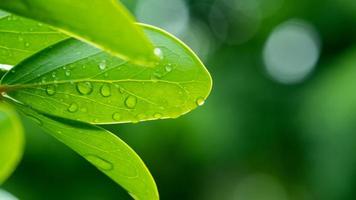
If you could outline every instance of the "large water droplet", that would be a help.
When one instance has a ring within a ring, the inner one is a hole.
[[[87,158],[86,159],[98,168],[102,170],[108,171],[113,169],[113,164],[110,162],[98,156],[94,155],[87,155],[83,157]]]
[[[79,111],[78,110],[78,105],[79,104],[74,103],[70,104],[70,106],[68,107],[68,111],[72,113]]]
[[[118,121],[122,120],[121,119],[121,114],[117,112],[115,112],[112,116],[113,120]]]
[[[131,108],[135,108],[137,102],[137,98],[133,96],[128,96],[125,101],[125,103],[126,107]]]
[[[90,94],[93,90],[93,87],[91,83],[89,82],[80,82],[76,85],[78,86],[76,87],[78,92],[81,94],[86,95]]]
[[[197,99],[196,102],[197,105],[200,106],[204,105],[205,101],[203,97],[202,99],[201,97]]]
[[[56,92],[56,86],[52,85],[48,85],[50,86],[47,86],[46,91],[46,93],[50,96],[54,95]]]
[[[107,97],[111,96],[111,89],[110,85],[106,84],[105,84],[101,87],[100,92],[103,97]]]

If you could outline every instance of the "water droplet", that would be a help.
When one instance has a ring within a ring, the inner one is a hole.
[[[41,23],[36,24],[41,27],[42,26],[44,25]]]
[[[71,74],[70,70],[66,70],[65,73],[66,76],[70,76]]]
[[[81,94],[86,95],[90,94],[93,90],[93,87],[91,83],[89,82],[80,82],[76,85],[78,86],[76,87],[78,92]]]
[[[52,77],[55,78],[56,76],[56,72],[52,72]]]
[[[72,103],[68,108],[68,111],[72,113],[76,112],[77,110],[78,112],[78,105],[76,103]]]
[[[108,171],[113,169],[113,164],[110,162],[98,156],[94,155],[87,155],[85,156],[84,156],[87,160],[97,167],[102,170]]]
[[[196,100],[196,104],[199,106],[200,106],[204,105],[205,101],[204,98],[199,98]]]
[[[103,97],[107,97],[111,96],[111,89],[110,85],[106,84],[105,84],[101,87],[100,92]]]
[[[154,53],[159,59],[163,59],[163,53],[161,49],[160,48],[156,48],[154,49]]]
[[[49,85],[48,87],[47,85],[46,92],[49,96],[50,96],[54,95],[56,92],[56,87],[53,85]]]
[[[30,45],[30,43],[26,42],[25,45],[25,47],[29,47]]]
[[[125,103],[126,107],[131,108],[135,108],[137,102],[137,98],[133,96],[128,96],[125,101]]]
[[[152,116],[156,119],[158,119],[162,118],[162,114],[160,113],[156,113]]]
[[[146,115],[143,113],[141,113],[137,115],[137,119],[140,121],[144,120],[145,118],[146,120]]]
[[[99,66],[100,70],[104,70],[106,67],[106,60],[104,60],[100,62]]]
[[[123,87],[119,87],[119,91],[122,95],[125,91]]]
[[[115,112],[112,116],[113,120],[118,121],[122,120],[121,119],[121,114],[117,112]]]
[[[173,68],[172,68],[171,64],[167,64],[165,67],[165,69],[167,72],[171,72]]]
[[[24,39],[22,36],[19,36],[18,39],[21,43]]]

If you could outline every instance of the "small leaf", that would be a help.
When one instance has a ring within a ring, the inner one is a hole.
[[[109,52],[125,60],[130,60],[135,63],[144,64],[157,60],[153,52],[153,47],[151,43],[146,37],[141,29],[135,24],[133,18],[122,4],[117,0],[30,0],[0,0],[0,8],[18,15],[34,19],[41,22],[51,25],[79,39],[84,40]]]
[[[156,185],[150,173],[145,165],[138,155],[126,144],[115,135],[110,132],[99,127],[87,124],[44,115],[24,106],[17,104],[17,107],[27,116],[42,127],[47,132],[71,148],[95,166],[101,171],[127,190],[134,199],[148,200],[155,200],[159,199]]]
[[[24,139],[22,126],[20,121],[15,111],[8,105],[0,101],[0,185],[10,176],[15,169],[19,162],[21,158],[23,153]]]
[[[112,56],[94,47],[74,39],[69,39],[42,51],[16,66],[3,78],[2,83],[8,90],[8,95],[15,99],[40,111],[65,118],[97,124],[134,122],[166,118],[175,118],[190,111],[198,106],[202,105],[210,92],[212,84],[210,75],[197,56],[181,42],[166,32],[150,26],[142,25],[146,33],[156,46],[156,52],[163,58],[153,67],[149,67],[133,64]]]
[[[61,33],[52,29],[49,27],[40,23],[4,12],[0,10],[0,63],[13,65],[17,64],[24,59],[35,53],[68,37]]]

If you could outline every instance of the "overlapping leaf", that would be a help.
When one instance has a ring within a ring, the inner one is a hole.
[[[92,125],[58,118],[55,118],[41,114],[20,104],[16,104],[18,108],[41,127],[49,134],[53,136],[71,148],[124,188],[128,191],[133,198],[143,200],[147,199],[151,200],[155,200],[159,199],[156,185],[150,173],[143,162],[135,152],[126,144],[116,136],[108,131]]]
[[[0,8],[18,15],[30,18],[53,26],[75,37],[86,41],[126,60],[128,59],[132,62],[143,64],[156,60],[151,42],[147,38],[142,31],[134,22],[133,18],[120,2],[116,0],[30,0],[0,0]]]
[[[6,104],[0,100],[0,143],[1,141],[0,148],[0,185],[9,177],[16,167],[22,157],[24,141],[23,135],[23,131],[21,123],[15,111],[10,107]]]
[[[0,10],[0,64],[5,64],[14,65],[38,51],[42,49],[69,37],[59,32],[54,30],[47,26],[37,22],[24,18],[15,16]]]
[[[120,59],[82,42],[72,39],[61,42],[36,54],[15,67],[4,77],[1,83],[7,88],[9,96],[40,111],[62,117],[97,124],[134,122],[164,118],[174,118],[186,113],[204,102],[211,90],[211,77],[201,62],[192,51],[174,37],[163,31],[147,25],[142,25],[146,33],[154,44],[157,52],[161,55],[161,60],[152,67],[137,65]]]

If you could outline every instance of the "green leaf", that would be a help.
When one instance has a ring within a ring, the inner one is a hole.
[[[153,67],[140,66],[121,60],[87,44],[73,39],[66,40],[35,55],[13,68],[2,80],[3,87],[8,90],[8,95],[15,99],[40,111],[65,118],[97,124],[134,122],[164,118],[175,118],[190,111],[198,106],[203,104],[210,92],[212,84],[210,75],[199,59],[188,47],[166,32],[150,26],[142,25],[146,33],[161,52],[162,59]]]
[[[19,162],[22,156],[23,152],[24,141],[23,130],[21,123],[15,111],[8,105],[1,101],[0,102],[0,185],[10,176],[15,169]]]
[[[157,56],[155,56],[152,44],[146,37],[141,29],[135,24],[133,18],[122,4],[117,0],[30,0],[0,0],[0,8],[10,12],[42,22],[56,27],[62,31],[80,39],[84,40],[113,54],[123,59],[140,64],[146,64],[151,62],[157,60]]]
[[[145,165],[138,155],[125,143],[115,135],[110,132],[99,127],[87,124],[44,115],[17,103],[18,108],[25,113],[25,115],[42,127],[45,131],[59,140],[71,148],[95,166],[101,171],[129,192],[134,199],[148,200],[155,200],[159,199],[156,185],[150,173]]]
[[[20,17],[15,16],[0,10],[0,63],[13,65],[17,64],[24,59],[43,49],[60,41],[68,37],[54,30],[47,26],[37,22],[27,19]]]

